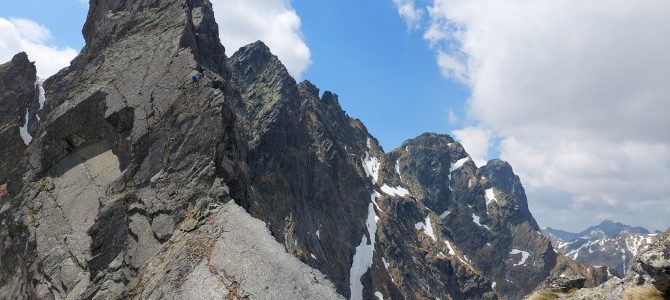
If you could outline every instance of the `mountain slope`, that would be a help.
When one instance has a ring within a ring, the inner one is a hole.
[[[589,228],[579,233],[571,233],[550,228],[543,229],[543,233],[552,241],[555,249],[561,253],[577,261],[591,265],[606,266],[616,270],[616,274],[613,270],[609,273],[619,276],[618,274],[625,274],[631,266],[632,259],[649,245],[657,234],[650,234],[648,230],[640,227],[635,227],[617,222],[606,220],[600,224]]]

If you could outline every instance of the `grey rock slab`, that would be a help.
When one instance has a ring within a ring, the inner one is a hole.
[[[210,264],[216,268],[223,270],[238,281],[245,292],[251,295],[256,299],[343,299],[335,291],[333,286],[324,275],[301,262],[296,258],[285,251],[283,246],[272,237],[262,221],[253,218],[242,208],[230,201],[221,208],[221,223],[224,233],[216,243],[212,254]]]

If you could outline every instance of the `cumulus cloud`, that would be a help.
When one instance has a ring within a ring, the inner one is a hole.
[[[412,30],[419,29],[421,20],[423,16],[423,9],[417,7],[414,0],[392,0],[395,4],[399,14],[403,19],[407,25],[408,29]]]
[[[38,76],[42,78],[46,78],[54,74],[64,67],[68,66],[70,62],[79,52],[69,47],[58,47],[47,44],[52,38],[49,29],[33,21],[25,19],[10,19],[0,18],[0,62],[10,61],[12,57],[19,52],[25,51],[28,55],[30,59],[35,61]]]
[[[301,21],[288,0],[212,0],[213,6],[220,32],[220,38],[229,56],[241,47],[261,39],[281,61],[285,65],[292,76],[298,80],[311,63],[310,56],[310,51],[301,32]]]
[[[487,160],[486,160],[491,141],[494,135],[492,130],[487,129],[480,127],[466,127],[462,129],[453,131],[452,133],[460,142],[471,157],[474,163],[479,167],[486,165]]]
[[[670,2],[663,0],[532,1],[518,0],[493,1],[481,0],[433,0],[428,9],[429,19],[423,36],[435,51],[437,63],[445,77],[465,83],[471,90],[471,97],[466,105],[469,118],[478,122],[480,128],[493,128],[501,139],[501,158],[510,161],[529,192],[531,207],[540,223],[558,227],[570,225],[581,227],[597,222],[592,216],[609,217],[634,224],[660,229],[670,227],[670,221],[662,208],[670,207],[670,116],[670,83]]]

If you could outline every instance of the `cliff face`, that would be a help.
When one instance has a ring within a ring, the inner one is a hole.
[[[27,278],[28,268],[28,246],[29,232],[21,216],[24,212],[20,209],[21,201],[16,196],[24,186],[22,176],[25,169],[24,151],[31,138],[28,127],[36,121],[35,113],[38,108],[38,89],[36,85],[36,69],[25,53],[18,53],[10,62],[0,65],[0,146],[0,191],[0,234],[1,238],[0,251],[0,295],[7,298],[16,298],[27,294],[29,290]]]
[[[340,107],[336,95],[326,92],[320,98],[318,89],[307,81],[297,85],[277,58],[262,43],[258,42],[243,48],[231,57],[230,64],[235,85],[239,90],[242,101],[239,116],[240,123],[244,124],[243,135],[248,147],[247,164],[249,168],[250,188],[243,204],[255,217],[265,221],[275,237],[285,245],[286,249],[304,262],[324,272],[336,285],[341,294],[349,296],[349,274],[355,245],[367,230],[364,221],[367,215],[371,187],[360,166],[367,140],[370,136],[360,122],[348,118]]]
[[[0,79],[3,89],[0,113],[3,162],[0,171],[0,189],[2,228],[0,298],[199,298],[211,295],[233,298],[284,299],[314,298],[471,299],[521,298],[545,278],[569,269],[577,275],[594,271],[574,262],[559,259],[528,210],[524,189],[508,164],[497,159],[478,169],[460,144],[447,135],[426,134],[404,143],[400,148],[386,154],[360,121],[351,119],[342,109],[335,93],[322,92],[308,81],[297,84],[277,58],[260,42],[248,45],[227,59],[220,41],[211,6],[207,0],[161,0],[129,1],[93,0],[83,32],[87,45],[69,67],[44,82],[45,102],[40,100],[40,85],[36,86],[35,69],[24,54],[0,68]],[[190,77],[199,74],[200,86],[191,86]],[[21,126],[34,138],[24,142]]]

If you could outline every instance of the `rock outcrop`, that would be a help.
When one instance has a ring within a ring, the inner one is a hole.
[[[10,62],[0,65],[0,238],[0,287],[0,297],[9,299],[16,298],[29,294],[28,275],[29,253],[28,242],[30,234],[23,218],[25,211],[21,209],[21,201],[17,196],[23,187],[23,174],[26,167],[24,154],[26,149],[26,145],[32,138],[28,129],[30,124],[34,124],[38,107],[38,89],[35,84],[37,78],[34,64],[29,61],[26,53],[18,53]]]

